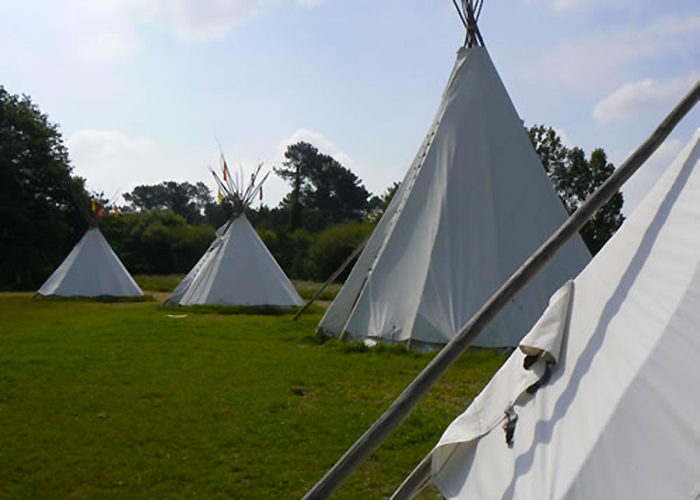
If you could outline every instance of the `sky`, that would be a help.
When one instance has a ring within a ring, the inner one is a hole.
[[[281,164],[286,146],[301,140],[308,141],[352,170],[372,193],[379,194],[403,178],[430,125],[465,33],[451,0],[0,0],[0,84],[12,94],[27,94],[61,129],[76,174],[87,178],[88,188],[113,196],[143,184],[155,184],[167,180],[214,183],[207,167],[218,167],[220,143],[230,166],[249,171],[262,161],[266,170]],[[693,0],[506,0],[485,0],[479,23],[485,44],[519,113],[527,125],[544,124],[555,128],[567,144],[589,151],[602,146],[616,167],[641,143],[700,77],[700,2]],[[625,211],[628,215],[700,125],[700,110],[693,111],[625,187]],[[290,188],[273,174],[266,184],[264,204],[275,206]]]

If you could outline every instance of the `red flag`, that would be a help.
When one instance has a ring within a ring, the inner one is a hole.
[[[260,195],[260,201],[264,200],[263,199],[263,189],[261,185],[260,190],[259,197]]]
[[[97,206],[97,216],[101,218],[103,215],[102,207],[99,203]]]
[[[224,170],[223,175],[224,181],[227,181],[227,176],[228,176],[227,172],[228,170],[227,165],[225,159],[223,160],[224,164]]]

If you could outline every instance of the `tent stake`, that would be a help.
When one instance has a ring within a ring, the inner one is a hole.
[[[481,308],[398,397],[392,404],[307,493],[302,500],[317,500],[329,498],[344,482],[393,432],[408,416],[429,390],[452,364],[457,360],[470,344],[509,302],[514,295],[527,284],[569,239],[579,231],[598,209],[606,203],[655,151],[680,121],[694,106],[700,97],[700,81],[692,89],[671,112],[652,134],[567,220],[504,284]],[[418,468],[422,471],[430,469],[426,467]]]
[[[325,290],[346,268],[353,260],[360,253],[367,243],[371,235],[370,234],[355,248],[351,254],[341,265],[315,293],[296,313],[291,320],[295,321]]]

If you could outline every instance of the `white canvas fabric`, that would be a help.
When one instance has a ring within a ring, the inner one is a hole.
[[[184,305],[210,304],[214,305],[273,306],[285,307],[301,305],[301,299],[291,283],[262,241],[244,214],[234,220],[223,233],[219,234],[205,254],[178,286],[169,299],[168,303]]]
[[[663,499],[696,500],[700,492],[700,280],[700,130],[624,225],[574,281],[567,301],[556,300],[468,410],[449,426],[433,453],[433,479],[447,499],[483,498],[505,500]],[[525,354],[552,350],[551,378],[531,396],[523,390],[541,376],[524,367]],[[502,425],[509,410],[517,416],[511,447],[507,445]]]
[[[343,287],[318,326],[332,336],[346,332],[352,338],[369,338],[382,342],[407,342],[415,346],[438,346],[449,341],[454,335],[522,263],[566,220],[567,214],[548,178],[485,48],[461,48],[434,122],[404,180]],[[482,334],[475,344],[486,347],[514,347],[543,311],[551,294],[581,270],[591,258],[583,242],[577,235],[515,299],[494,324]]]
[[[63,262],[40,288],[38,294],[48,296],[70,297],[74,296],[85,297],[108,296],[120,297],[143,296],[143,293],[112,249],[98,228],[94,227],[89,229]]]

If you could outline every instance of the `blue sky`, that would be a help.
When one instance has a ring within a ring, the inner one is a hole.
[[[111,194],[161,180],[203,181],[214,188],[207,166],[217,166],[218,136],[230,164],[249,169],[260,161],[270,168],[281,161],[286,144],[306,139],[353,170],[371,192],[380,193],[403,177],[432,119],[464,34],[451,0],[25,0],[21,2],[0,1],[0,83],[11,93],[27,93],[53,121],[60,124],[77,174],[87,177],[89,187]],[[569,144],[591,149],[603,146],[616,166],[648,135],[673,105],[700,77],[700,2],[693,0],[615,0],[485,0],[480,26],[486,45],[518,111],[527,124],[542,123],[555,127]],[[629,212],[700,124],[700,111],[694,110],[625,190]],[[266,188],[265,204],[276,205],[288,187],[273,175]]]

